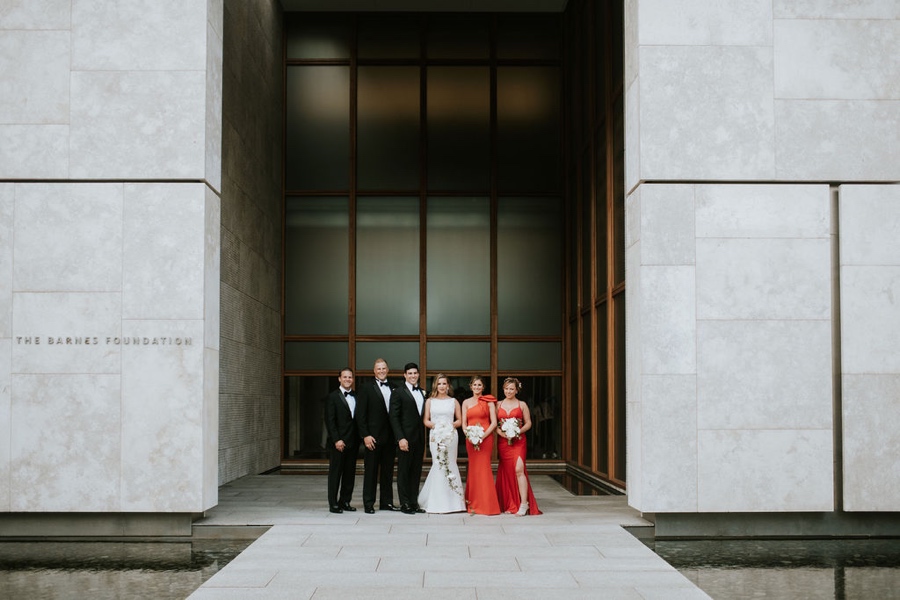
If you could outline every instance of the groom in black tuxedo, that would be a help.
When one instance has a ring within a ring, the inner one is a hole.
[[[364,455],[363,503],[366,514],[373,514],[376,495],[376,486],[380,487],[380,497],[379,510],[398,510],[393,504],[393,475],[396,452],[396,445],[389,414],[390,401],[393,390],[387,379],[389,368],[385,360],[379,357],[375,362],[373,368],[375,379],[360,386],[358,390],[358,406],[356,416],[359,433],[365,447]]]
[[[399,451],[397,485],[402,513],[412,514],[425,512],[418,505],[417,499],[423,466],[425,434],[425,429],[422,416],[425,402],[425,392],[418,387],[419,373],[416,363],[407,363],[404,368],[405,383],[392,392],[390,403],[390,420]]]
[[[340,371],[339,378],[340,387],[329,394],[325,403],[325,423],[328,436],[329,462],[328,487],[329,512],[338,513],[357,510],[349,504],[352,497],[359,444],[359,440],[356,421],[354,417],[357,403],[353,390],[354,374],[351,369],[345,368]]]

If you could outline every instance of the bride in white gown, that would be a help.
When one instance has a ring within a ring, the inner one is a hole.
[[[431,396],[427,399],[423,415],[424,424],[429,431],[429,442],[432,459],[432,465],[418,497],[418,505],[429,513],[448,513],[465,511],[464,490],[457,463],[458,441],[457,429],[461,426],[461,410],[457,400],[449,395],[450,386],[448,378],[442,374],[438,374],[434,379]]]

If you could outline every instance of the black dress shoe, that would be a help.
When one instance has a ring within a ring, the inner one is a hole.
[[[379,509],[381,510],[392,511],[400,511],[400,508],[397,507],[392,504],[387,504],[385,505],[381,505]]]
[[[357,509],[351,506],[349,503],[345,502],[340,505],[340,507],[343,511],[350,512],[355,512]]]
[[[342,508],[339,506],[335,505],[330,507],[329,510],[332,513],[338,513],[338,514],[343,512]]]
[[[375,512],[374,508],[371,506],[367,506],[364,508],[364,512],[367,514],[374,514]]]
[[[425,513],[426,511],[420,507],[416,507],[414,510],[415,513]]]
[[[401,512],[405,514],[415,514],[415,509],[414,509],[407,505],[401,505]]]

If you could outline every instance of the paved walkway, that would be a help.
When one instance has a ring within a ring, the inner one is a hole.
[[[709,599],[707,595],[620,526],[649,526],[628,506],[623,496],[574,496],[548,476],[532,476],[532,483],[543,516],[413,515],[383,511],[370,515],[363,514],[360,497],[362,481],[357,478],[353,513],[332,514],[327,511],[325,476],[275,474],[245,477],[219,489],[219,505],[195,525],[197,534],[215,536],[219,526],[272,526],[248,548],[189,597],[193,600],[257,599],[369,599],[488,600],[508,598],[679,600]]]

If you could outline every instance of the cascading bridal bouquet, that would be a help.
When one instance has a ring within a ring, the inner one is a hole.
[[[480,451],[481,447],[480,446],[484,438],[485,431],[481,425],[471,425],[465,428],[465,434],[467,439],[474,447],[476,451]]]
[[[454,436],[457,435],[456,430],[450,423],[444,422],[437,422],[431,432],[431,441],[436,444],[437,454],[436,458],[447,479],[452,490],[463,497],[463,492],[457,480],[457,475],[451,471],[449,461],[449,446]]]
[[[515,418],[507,418],[505,419],[501,419],[500,428],[504,433],[507,438],[508,445],[511,445],[518,439],[521,432],[520,427],[520,421]]]

